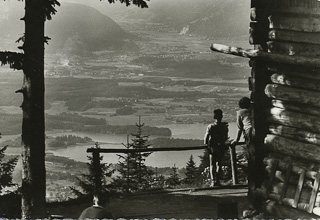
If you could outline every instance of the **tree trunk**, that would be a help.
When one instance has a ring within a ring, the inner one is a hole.
[[[23,47],[25,58],[23,66],[24,78],[22,89],[20,91],[23,95],[23,102],[21,107],[23,111],[22,134],[22,140],[23,150],[22,157],[23,163],[22,186],[22,218],[27,219],[46,218],[46,181],[45,177],[46,173],[45,168],[45,136],[44,113],[44,24],[45,20],[44,9],[44,0],[25,0],[25,38]]]

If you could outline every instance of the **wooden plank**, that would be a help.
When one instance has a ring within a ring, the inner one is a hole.
[[[288,164],[289,163],[285,162],[279,160],[279,161],[278,166],[278,170],[282,171],[286,171],[287,170],[289,165],[293,168],[291,168],[292,173],[297,173],[295,174],[301,173],[301,172],[306,169],[296,166],[292,165],[292,163]],[[306,173],[306,177],[311,179],[315,179],[318,173],[319,172],[308,170]],[[277,159],[273,157],[267,157],[263,159],[265,165],[270,166],[271,163],[273,163],[273,161],[277,160],[279,159]]]
[[[265,146],[271,151],[281,153],[295,158],[299,158],[304,159],[311,162],[312,161],[319,162],[320,158],[320,147],[315,145],[308,144],[300,142],[290,139],[275,135],[270,134],[269,133],[265,139]]]
[[[269,61],[279,63],[290,64],[299,65],[303,65],[316,67],[320,67],[320,60],[317,58],[310,57],[296,56],[290,56],[278,54],[274,54],[258,50],[247,49],[243,49],[239,47],[228,46],[220,44],[211,44],[210,48],[212,51],[224,53],[243,57],[250,58],[256,58],[265,61]]]
[[[320,118],[318,117],[295,112],[291,112],[286,110],[274,107],[270,109],[270,116],[268,119],[269,122],[276,124],[284,125],[301,129],[313,132],[314,133],[320,133]]]
[[[276,160],[271,164],[271,169],[269,174],[270,180],[269,178],[269,183],[266,187],[266,192],[267,198],[270,193],[272,189],[274,178],[275,180],[275,174],[277,170],[277,167],[279,162],[280,161]]]
[[[294,209],[289,206],[278,204],[277,202],[271,201],[266,201],[265,209],[271,216],[275,216],[277,220],[278,219],[283,219],[281,218],[290,219],[316,219],[320,217],[318,216],[299,209]]]
[[[316,44],[302,43],[288,42],[270,41],[266,44],[268,44],[268,50],[272,53],[282,54],[291,56],[295,55],[296,56],[311,56],[316,57],[320,56],[320,45]]]
[[[314,33],[304,32],[291,31],[283,30],[276,30],[274,29],[269,31],[269,38],[270,40],[279,41],[296,42],[301,43],[305,43],[320,44],[320,33],[318,32]]]
[[[285,14],[297,16],[301,17],[310,16],[316,17],[320,17],[320,8],[312,7],[290,7],[286,8],[282,7],[274,7],[272,13],[276,15],[281,14],[279,15],[283,15]]]
[[[296,65],[292,64],[284,65],[281,63],[274,62],[270,62],[266,64],[267,66],[268,71],[275,73],[284,73],[289,75],[307,78],[314,79],[320,79],[320,68],[310,65]]]
[[[230,156],[231,167],[232,173],[232,179],[233,185],[234,185],[238,184],[238,180],[237,167],[236,155],[235,146],[229,146]]]
[[[271,81],[276,84],[278,84],[295,87],[296,88],[305,89],[315,91],[320,91],[320,80],[318,80],[312,79],[314,80],[303,78],[304,77],[291,76],[291,75],[275,73],[271,77]]]
[[[284,183],[281,194],[279,199],[279,203],[282,204],[283,200],[285,197],[288,187],[290,176],[291,176],[292,166],[290,163],[287,167],[286,171],[286,175],[284,181]]]
[[[307,172],[303,171],[302,172],[301,174],[300,172],[299,180],[297,186],[295,195],[294,200],[293,207],[296,208],[297,208],[301,195],[304,182],[305,178],[305,173]]]
[[[277,99],[285,101],[295,102],[299,104],[302,104],[308,106],[320,107],[320,99],[319,92],[310,91],[301,89],[298,89],[281,85],[272,84],[268,84],[265,89],[265,91],[266,95],[270,98]]]
[[[286,126],[275,124],[271,124],[269,127],[269,132],[272,134],[279,135],[288,138],[292,139],[296,139],[299,141],[311,144],[315,144],[320,146],[320,134],[315,133],[304,130],[299,129],[297,128]]]
[[[284,109],[290,111],[298,112],[310,115],[312,115],[320,117],[320,109],[316,107],[308,106],[307,106],[303,104],[296,103],[288,101],[285,101],[274,99],[271,101],[272,106]]]
[[[113,149],[95,148],[89,148],[87,149],[87,153],[93,152],[108,153],[124,153],[143,152],[150,152],[169,151],[177,151],[196,150],[205,149],[208,147],[204,145],[202,146],[185,147],[169,148],[155,148],[137,149]],[[239,145],[244,143],[242,142],[243,143],[238,143]]]
[[[271,15],[273,16],[269,16],[270,26],[268,26],[272,29],[285,30],[297,31],[306,32],[320,32],[320,25],[319,18],[317,18],[310,16],[303,16],[305,17],[295,16],[275,15]]]
[[[313,188],[311,194],[310,200],[309,203],[308,212],[311,213],[312,213],[314,208],[318,192],[319,192],[320,175],[320,173],[317,173],[317,175],[314,181]]]
[[[318,1],[314,0],[276,0],[275,3],[274,7],[277,8],[320,8],[320,3]]]

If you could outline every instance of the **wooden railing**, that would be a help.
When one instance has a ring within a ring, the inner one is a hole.
[[[174,151],[200,150],[203,149],[203,150],[207,149],[207,145],[200,145],[202,146],[180,147],[176,147],[156,148],[134,149],[108,149],[96,147],[97,148],[89,148],[87,149],[87,153],[92,153],[93,166],[95,177],[96,175],[95,188],[97,189],[101,187],[101,182],[99,181],[99,177],[101,174],[99,170],[100,164],[100,153],[128,153],[149,152]],[[233,185],[239,184],[238,183],[237,172],[236,153],[235,146],[229,146],[232,173],[232,177]],[[245,144],[244,142],[240,142],[236,145],[241,145]]]

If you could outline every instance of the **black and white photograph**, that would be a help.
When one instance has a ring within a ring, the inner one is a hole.
[[[320,219],[320,0],[0,0],[0,219],[185,219],[239,219],[244,220],[267,219]]]

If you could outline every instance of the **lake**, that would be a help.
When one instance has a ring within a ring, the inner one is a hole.
[[[203,150],[191,150],[193,151],[154,152],[146,159],[146,163],[148,166],[159,167],[173,167],[174,165],[181,168],[185,166],[191,155],[193,155],[195,162],[199,165],[200,161],[199,156],[203,154]],[[50,136],[57,136],[66,135],[70,134],[78,136],[83,137],[87,136],[93,139],[94,141],[99,143],[101,148],[124,148],[123,144],[126,144],[127,140],[127,135],[101,134],[95,134],[75,132],[53,133],[48,132],[47,135]],[[164,126],[171,129],[173,138],[192,139],[203,139],[204,135],[207,125],[201,124],[192,124],[188,125],[182,124],[172,124]],[[76,146],[71,146],[66,148],[62,148],[48,151],[58,156],[62,156],[79,161],[88,162],[86,150],[93,145],[78,145]],[[103,154],[104,160],[102,161],[109,163],[118,163],[118,155],[114,154]],[[236,132],[236,123],[229,123],[229,135],[232,140],[235,136]],[[152,139],[152,136],[149,137]]]

